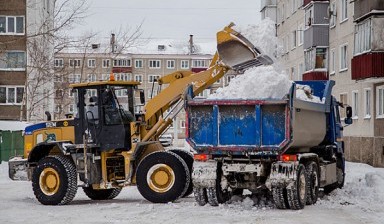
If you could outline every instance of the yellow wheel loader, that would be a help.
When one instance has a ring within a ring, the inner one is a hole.
[[[191,172],[193,159],[187,152],[180,150],[172,150],[166,151],[160,143],[159,138],[172,122],[172,118],[182,109],[184,92],[190,84],[195,96],[222,77],[230,69],[243,70],[249,67],[273,63],[268,56],[264,55],[239,33],[232,29],[234,24],[230,24],[217,34],[218,51],[214,56],[209,68],[205,71],[194,73],[187,71],[180,71],[169,74],[158,80],[159,85],[168,84],[163,90],[145,104],[145,110],[143,114],[134,114],[134,107],[139,104],[144,104],[144,92],[138,89],[139,82],[119,81],[114,81],[112,74],[110,80],[86,83],[74,84],[70,86],[73,90],[77,107],[77,113],[70,118],[54,121],[50,120],[29,126],[25,130],[25,147],[24,158],[14,158],[9,163],[9,172],[10,178],[15,179],[16,174],[25,167],[32,184],[34,193],[39,202],[48,205],[61,205],[70,203],[75,196],[78,187],[82,187],[86,195],[93,200],[101,200],[112,199],[118,195],[124,186],[136,185],[143,197],[154,203],[166,203],[187,195],[192,192]],[[118,92],[125,96],[129,106],[124,109],[116,96]],[[172,117],[163,117],[163,113],[172,107],[174,111]]]

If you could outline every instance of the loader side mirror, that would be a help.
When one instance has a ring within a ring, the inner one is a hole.
[[[347,125],[349,125],[353,123],[352,116],[352,108],[351,106],[347,106],[346,109],[346,118],[344,119],[344,123]]]

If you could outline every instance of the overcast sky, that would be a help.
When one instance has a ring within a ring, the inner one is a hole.
[[[175,39],[179,40],[188,39],[190,34],[193,34],[196,39],[200,41],[213,41],[215,37],[216,32],[232,21],[239,25],[244,25],[257,23],[260,19],[260,0],[156,0],[89,0],[90,5],[89,16],[82,24],[74,30],[74,34],[78,34],[90,29],[95,32],[100,32],[100,36],[104,37],[108,37],[110,33],[116,31],[120,26],[124,27],[129,26],[134,27],[143,22],[143,37],[150,37],[156,39]]]

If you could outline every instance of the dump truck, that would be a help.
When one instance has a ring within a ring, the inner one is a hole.
[[[34,194],[39,202],[46,205],[61,205],[70,203],[75,196],[78,187],[82,187],[86,195],[93,200],[103,200],[115,198],[120,192],[123,187],[135,185],[144,198],[155,203],[166,203],[190,194],[192,189],[191,173],[193,158],[188,152],[180,150],[166,150],[159,141],[159,137],[163,134],[172,123],[173,119],[183,107],[183,95],[189,84],[194,94],[198,94],[221,78],[229,69],[240,70],[264,64],[271,64],[272,60],[268,56],[263,54],[244,37],[233,29],[233,22],[217,34],[217,50],[208,69],[197,74],[190,71],[178,71],[164,76],[157,80],[158,84],[157,95],[145,103],[144,91],[139,89],[140,82],[126,81],[116,81],[112,73],[109,80],[84,83],[71,84],[77,107],[77,113],[60,120],[51,120],[49,114],[47,121],[39,123],[26,127],[24,135],[24,158],[15,158],[9,161],[9,175],[12,180],[24,176],[31,180]],[[136,105],[144,105],[144,113],[138,114],[133,113]],[[128,107],[124,109],[122,101],[127,103]],[[19,175],[24,169],[28,174]],[[172,113],[165,113],[170,109]]]
[[[343,186],[345,174],[344,143],[342,137],[343,126],[340,117],[340,107],[344,107],[331,94],[335,81],[298,81],[293,83],[289,93],[282,99],[193,99],[193,94],[190,90],[185,105],[187,117],[187,141],[196,152],[192,175],[195,198],[199,206],[208,203],[213,206],[226,202],[235,194],[241,194],[245,188],[253,193],[266,192],[272,197],[277,209],[302,209],[306,205],[313,204],[317,201],[320,187],[327,193]],[[318,97],[321,102],[296,97],[296,90],[299,85],[307,90],[305,94],[310,94],[311,98]],[[345,124],[352,124],[351,109],[348,105],[345,109],[346,115]]]

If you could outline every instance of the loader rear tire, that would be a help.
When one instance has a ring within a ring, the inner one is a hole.
[[[190,178],[192,176],[192,172],[194,159],[192,154],[185,150],[179,149],[172,149],[170,151],[176,154],[182,158],[188,167],[189,171]],[[188,188],[186,192],[182,197],[186,197],[192,194],[193,191],[194,193],[193,184],[191,180],[188,187]]]
[[[71,202],[75,196],[77,191],[77,182],[76,167],[71,158],[60,155],[54,155],[45,157],[39,161],[37,167],[34,169],[32,177],[32,186],[34,193],[36,197],[39,202],[45,205],[63,205],[67,204]]]
[[[142,196],[149,201],[155,203],[167,203],[176,200],[184,195],[188,188],[191,180],[188,167],[182,158],[174,153],[162,151],[157,151],[146,156],[140,163],[137,168],[136,175],[137,187]]]
[[[195,187],[193,188],[194,196],[196,201],[200,206],[204,206],[208,202],[207,189],[205,188],[199,187]]]
[[[95,200],[109,200],[113,199],[119,195],[122,189],[121,188],[105,189],[94,189],[91,187],[83,187],[83,190],[84,192],[90,199]]]
[[[307,198],[306,203],[307,205],[311,205],[316,203],[318,198],[319,190],[320,176],[318,166],[316,162],[312,161],[308,163],[307,163],[306,167],[307,183]]]
[[[299,164],[296,173],[297,176],[295,181],[291,184],[293,185],[287,187],[287,195],[289,206],[291,209],[296,210],[303,209],[306,203],[307,199],[307,176],[305,172],[305,168],[303,164]]]

